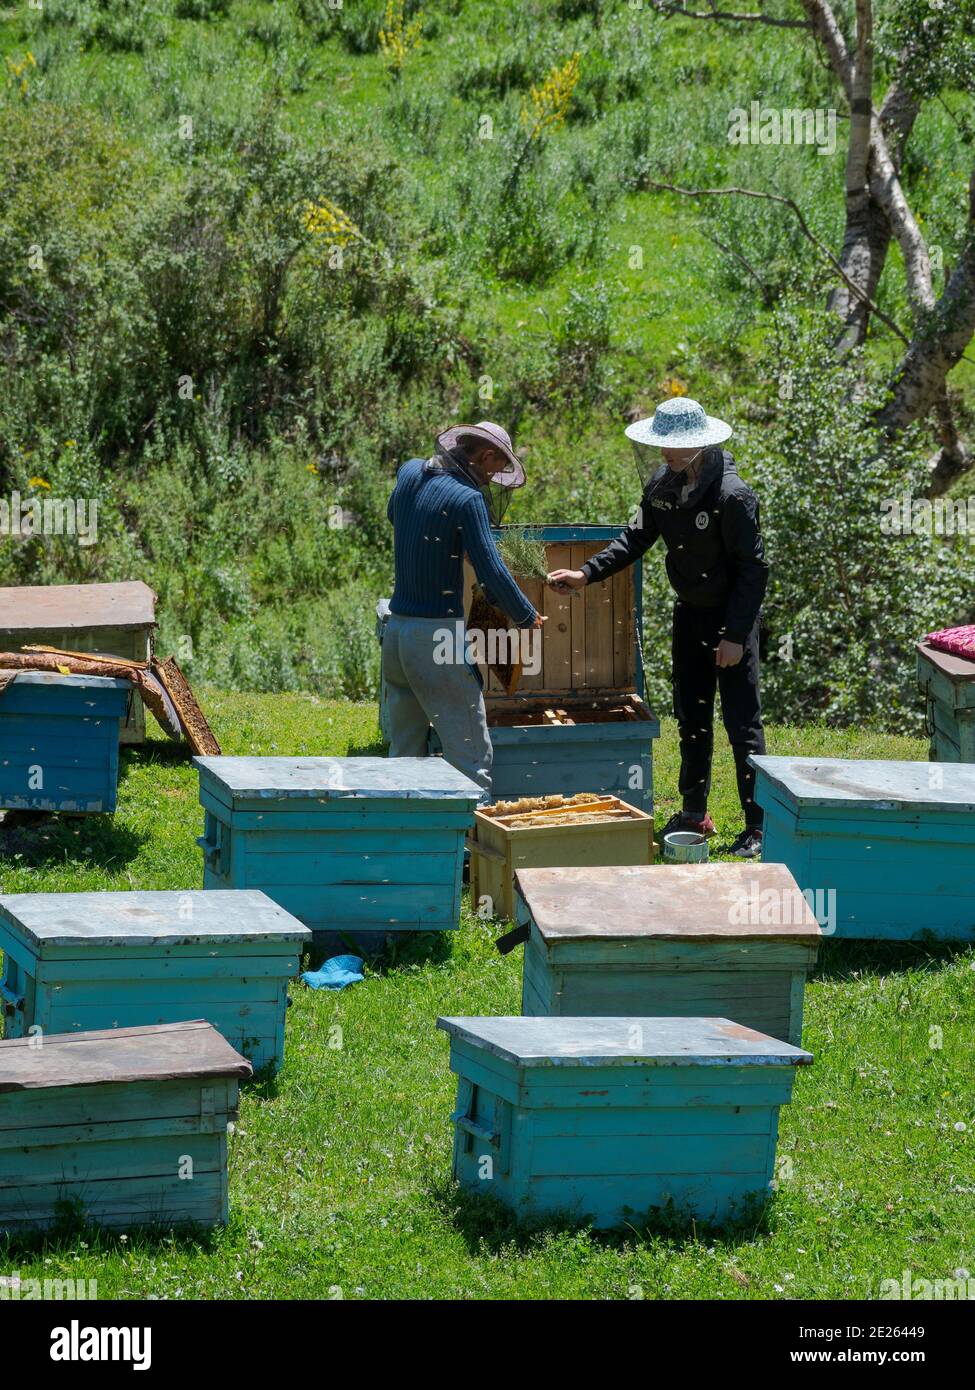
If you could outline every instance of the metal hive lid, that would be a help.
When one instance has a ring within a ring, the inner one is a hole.
[[[206,781],[223,789],[231,800],[258,799],[278,800],[284,798],[327,801],[354,798],[400,798],[478,801],[487,798],[484,790],[441,758],[321,757],[196,757],[192,759]]]
[[[567,1066],[618,1067],[633,1066],[794,1066],[812,1063],[812,1054],[723,1018],[523,1017],[503,1016],[499,1017],[440,1017],[436,1026],[454,1039],[482,1048],[505,1062],[532,1068]]]
[[[0,896],[0,923],[19,939],[40,951],[46,946],[136,946],[169,945],[211,938],[225,943],[311,939],[311,932],[297,919],[259,890],[165,890],[155,891],[52,893],[27,893]]]
[[[779,798],[794,809],[799,807],[871,810],[884,812],[911,811],[962,813],[975,811],[975,765],[959,763],[937,763],[872,759],[833,759],[752,755],[748,760],[768,781]]]

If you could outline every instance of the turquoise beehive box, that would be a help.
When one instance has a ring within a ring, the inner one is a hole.
[[[283,1059],[288,986],[312,937],[308,929],[261,892],[183,890],[20,894],[0,896],[0,939],[5,971],[0,987],[7,1038],[21,1037],[39,1028],[43,1035],[180,1022],[203,1017],[258,1068],[279,1068]]]
[[[509,696],[487,665],[481,665],[486,713],[493,747],[492,790],[496,799],[587,792],[615,795],[652,815],[653,809],[652,745],[660,730],[659,721],[645,701],[642,647],[642,566],[639,560],[603,583],[589,586],[572,596],[555,594],[542,580],[518,578],[519,586],[547,622],[533,638],[533,658],[522,670],[516,690]],[[623,527],[583,526],[546,526],[533,531],[545,544],[547,569],[577,568],[618,535]],[[465,611],[469,612],[474,578],[470,564],[464,564]],[[385,699],[381,691],[380,721],[386,733]],[[430,750],[441,749],[436,733],[430,733]],[[382,603],[377,611],[380,638],[385,610]],[[503,537],[504,527],[494,531],[495,539]]]
[[[228,1217],[228,1123],[236,1118],[239,1082],[251,1075],[251,1068],[206,1021],[194,1020],[171,1025],[71,1034],[0,1042],[0,1235],[47,1229],[68,1211],[98,1226],[128,1230],[139,1226],[217,1225]]]
[[[133,688],[129,680],[42,672],[18,672],[0,694],[0,808],[73,813],[113,812],[117,799],[119,723],[125,716]]]
[[[334,940],[345,936],[373,938],[391,932],[441,930],[458,928],[465,835],[472,825],[474,809],[485,793],[441,758],[197,757],[201,800],[206,812],[205,834],[198,842],[204,851],[204,887],[260,888],[319,936]]]
[[[925,699],[926,726],[930,741],[930,758],[937,761],[975,763],[975,661],[938,650],[921,641],[917,646],[917,672],[919,688]]]
[[[437,1025],[451,1036],[450,1065],[458,1078],[453,1164],[454,1179],[470,1192],[493,1195],[521,1216],[587,1221],[604,1229],[661,1209],[718,1223],[747,1213],[756,1199],[766,1198],[774,1172],[779,1107],[791,1099],[796,1066],[811,1062],[812,1055],[721,1018],[495,1018],[440,1018]]]
[[[789,870],[779,864],[712,864],[518,869],[518,917],[526,931],[521,1007],[524,1015],[722,1016],[795,1045],[801,1045],[805,982],[814,965],[821,936],[819,925]]]
[[[773,757],[753,755],[750,760],[756,770],[755,798],[765,813],[763,859],[785,862],[801,887],[821,902],[825,933],[840,937],[909,940],[928,934],[941,939],[975,939],[975,764]]]

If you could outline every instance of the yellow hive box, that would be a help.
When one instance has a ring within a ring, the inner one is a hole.
[[[581,793],[568,799],[556,796],[501,802],[475,814],[475,828],[469,840],[471,901],[475,911],[487,905],[492,916],[515,919],[515,872],[527,867],[577,867],[651,864],[654,856],[653,817],[615,796]]]

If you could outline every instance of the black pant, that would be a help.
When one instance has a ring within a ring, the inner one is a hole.
[[[723,609],[694,608],[678,601],[674,609],[672,642],[674,713],[679,725],[681,764],[679,787],[685,812],[704,815],[711,783],[714,704],[716,687],[720,692],[723,721],[735,759],[738,791],[748,827],[762,827],[762,812],[753,799],[755,773],[747,764],[749,754],[766,752],[761,716],[759,686],[759,626],[757,620],[745,642],[742,660],[734,667],[716,668],[715,651],[723,635]]]

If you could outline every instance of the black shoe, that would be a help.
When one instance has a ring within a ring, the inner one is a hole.
[[[757,827],[746,827],[737,837],[728,849],[729,853],[744,859],[760,858],[762,853],[763,833],[762,829]]]

